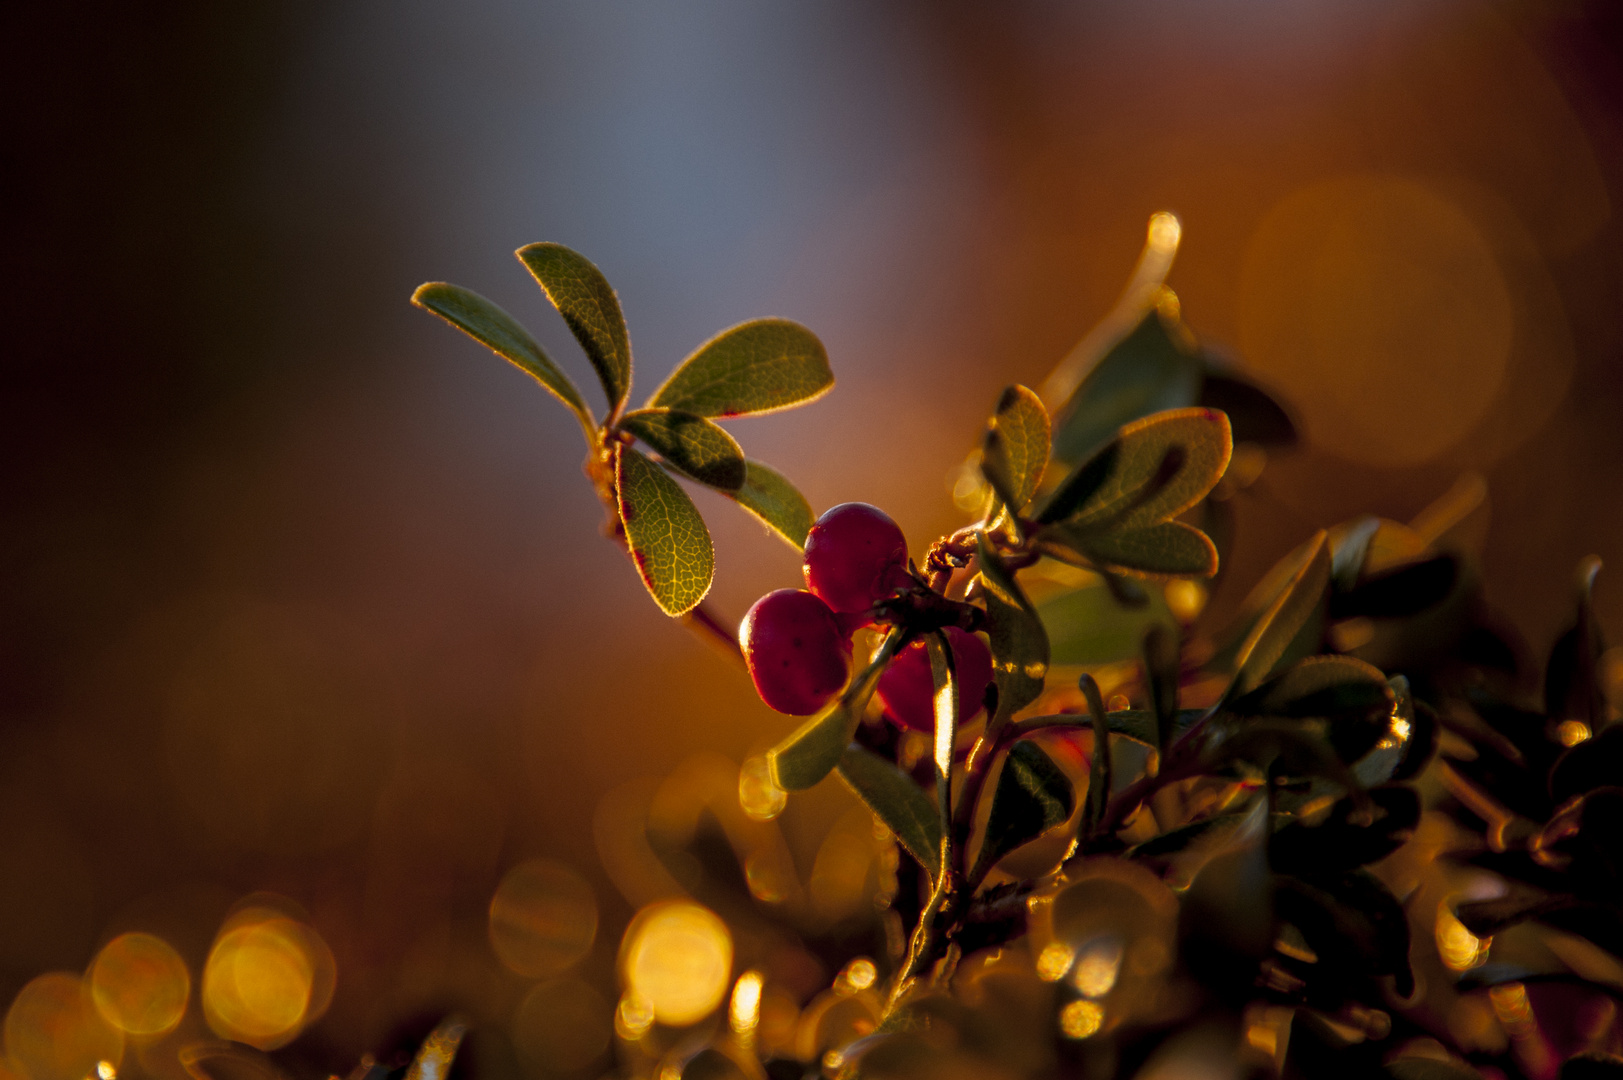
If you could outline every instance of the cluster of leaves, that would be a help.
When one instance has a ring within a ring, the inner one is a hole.
[[[713,580],[714,556],[709,532],[693,501],[669,473],[687,478],[727,495],[795,547],[802,549],[813,519],[808,502],[788,480],[766,464],[749,458],[717,420],[770,413],[813,401],[832,388],[833,378],[824,348],[814,334],[796,322],[774,318],[751,320],[716,335],[683,361],[641,409],[627,411],[633,369],[629,336],[616,294],[600,270],[582,255],[556,243],[535,243],[515,252],[560,313],[593,367],[607,399],[606,415],[598,422],[578,388],[515,318],[481,295],[449,283],[426,283],[415,291],[412,302],[438,316],[535,378],[575,414],[588,444],[587,472],[610,511],[611,528],[624,538],[643,583],[662,610],[673,616],[687,613],[703,600]],[[637,441],[654,453],[653,459],[635,447]]]
[[[1614,994],[1623,987],[1623,741],[1600,683],[1601,641],[1589,598],[1595,567],[1581,569],[1577,619],[1548,659],[1542,712],[1526,702],[1524,653],[1484,608],[1468,537],[1482,516],[1481,483],[1465,483],[1407,527],[1369,516],[1316,533],[1278,563],[1217,631],[1172,614],[1164,583],[1216,579],[1232,532],[1232,498],[1249,478],[1226,475],[1236,444],[1288,446],[1295,432],[1283,408],[1198,346],[1169,291],[1156,288],[1133,323],[1052,415],[1035,392],[1013,385],[998,400],[977,455],[983,503],[977,520],[930,549],[917,592],[891,603],[865,663],[841,694],[768,754],[771,781],[793,793],[837,773],[906,853],[879,894],[894,932],[879,950],[884,994],[834,987],[805,1013],[799,1052],[763,1061],[725,1033],[676,1041],[656,1064],[660,1076],[921,1076],[992,1069],[1003,1075],[1157,1075],[1218,1058],[1254,1076],[1439,1078],[1623,1076]],[[746,495],[758,474],[709,418],[791,405],[827,389],[827,364],[810,333],[780,322],[744,324],[700,349],[641,412],[622,415],[630,360],[613,295],[592,266],[565,249],[540,244],[520,252],[595,362],[611,404],[601,426],[535,344],[495,307],[451,286],[424,286],[416,299],[536,376],[576,411],[630,546],[657,601],[676,614],[702,599],[711,572],[678,537],[698,519],[680,488],[629,443],[640,438],[668,469],[731,493],[794,543],[803,541],[811,513],[775,473],[771,497]],[[683,886],[733,920],[768,918],[727,835],[699,829],[656,855],[706,870]],[[883,721],[872,697],[887,663],[922,638],[937,690],[935,738],[921,748]],[[946,626],[986,633],[995,675],[984,702],[961,702]],[[1580,990],[1613,1010],[1565,1041],[1548,1036],[1549,1018],[1526,1004],[1547,986]],[[1559,947],[1515,947],[1515,930],[1535,924],[1565,935]],[[1465,961],[1442,956],[1445,919],[1482,953]],[[1073,585],[1034,603],[1032,584],[1068,567]],[[802,941],[832,955],[851,943],[799,926]],[[1473,900],[1447,890],[1460,873],[1475,873]],[[702,882],[734,882],[729,901]]]

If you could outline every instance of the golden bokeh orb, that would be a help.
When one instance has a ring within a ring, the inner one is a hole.
[[[1059,1026],[1062,1033],[1066,1038],[1077,1040],[1088,1038],[1098,1032],[1104,1021],[1104,1011],[1101,1005],[1094,1001],[1082,999],[1069,1002],[1061,1010],[1059,1016]]]
[[[598,909],[593,890],[580,874],[562,863],[542,858],[523,862],[505,874],[492,899],[488,915],[489,941],[498,959],[513,972],[531,979],[559,975],[587,955],[595,939],[598,923]]]
[[[686,900],[658,902],[642,910],[627,929],[621,956],[622,977],[630,990],[650,1005],[658,1022],[680,1027],[700,1021],[716,1009],[729,989],[733,952],[731,936],[726,924],[708,909]]]
[[[1250,242],[1241,278],[1239,318],[1243,352],[1249,364],[1300,409],[1308,440],[1340,456],[1378,466],[1404,466],[1430,460],[1459,443],[1488,415],[1505,381],[1515,334],[1515,303],[1493,247],[1468,214],[1437,192],[1405,178],[1367,173],[1313,184],[1286,197],[1269,212]]]
[[[58,972],[39,975],[24,986],[13,1001],[3,1023],[7,1054],[29,1080],[85,1080],[104,1062],[115,1068],[122,1056],[123,1034],[97,1011],[85,980],[71,973]]]
[[[150,933],[130,932],[118,936],[104,946],[91,966],[89,978],[93,1001],[102,1017],[125,1033],[136,1035],[156,1035],[173,1029],[184,1015],[190,991],[190,975],[182,957],[166,942]]]
[[[336,972],[330,951],[312,928],[274,911],[256,910],[240,914],[227,924],[213,946],[204,969],[201,994],[205,1018],[215,1034],[265,1050],[278,1048],[295,1038],[330,1003]]]

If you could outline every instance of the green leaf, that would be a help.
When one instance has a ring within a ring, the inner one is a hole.
[[[1042,525],[1066,521],[1078,530],[1128,531],[1146,527],[1176,516],[1202,500],[1224,474],[1232,452],[1232,436],[1226,415],[1214,410],[1193,408],[1162,412],[1127,425],[1101,451],[1067,478],[1037,517]]]
[[[1050,427],[1048,415],[1037,395],[1025,386],[1013,385],[1005,390],[988,425],[988,434],[997,434],[997,440],[988,439],[986,450],[987,463],[1007,479],[1010,512],[1018,514],[1035,493],[1043,475],[1049,452]]]
[[[536,243],[519,249],[515,254],[530,271],[564,319],[594,367],[607,397],[611,416],[623,406],[631,387],[632,361],[626,326],[616,294],[600,270],[582,255],[556,243]]]
[[[596,424],[578,389],[547,355],[536,341],[513,317],[489,300],[465,288],[445,283],[431,282],[420,286],[412,296],[412,303],[438,316],[535,378],[574,412],[587,434],[589,443],[596,440]]]
[[[791,482],[771,468],[756,460],[746,458],[747,474],[743,486],[736,491],[723,492],[798,550],[804,550],[807,535],[815,520],[810,504]]]
[[[1321,530],[1288,559],[1300,561],[1298,566],[1269,606],[1264,608],[1236,652],[1236,674],[1229,691],[1231,697],[1252,691],[1279,668],[1303,656],[1316,652],[1322,632],[1330,580],[1331,564],[1327,533]]]
[[[667,463],[698,482],[730,492],[737,492],[747,481],[747,467],[743,452],[731,435],[711,421],[691,413],[666,409],[651,409],[631,412],[621,419],[619,427],[640,439],[660,454]]]
[[[704,416],[725,418],[772,412],[816,399],[832,387],[834,380],[823,345],[811,331],[797,323],[781,319],[759,319],[736,326],[711,339],[683,362],[649,401],[650,407],[677,408]]]
[[[935,801],[894,764],[855,743],[850,743],[841,755],[837,768],[840,775],[864,804],[891,830],[905,849],[933,876],[940,861],[941,822]]]
[[[1012,714],[1034,701],[1042,693],[1049,664],[1049,648],[1047,634],[1036,610],[983,534],[977,534],[977,554],[980,570],[970,594],[984,599],[993,664],[993,675],[998,691],[997,713],[987,725],[988,738],[993,738]]]
[[[906,641],[902,631],[893,630],[884,640],[872,661],[847,687],[842,694],[768,753],[767,758],[774,781],[785,790],[803,790],[814,786],[838,765],[885,667]]]
[[[1119,662],[1135,657],[1149,628],[1158,625],[1175,627],[1175,621],[1166,605],[1162,589],[1147,589],[1148,602],[1138,607],[1125,606],[1116,599],[1107,585],[1101,582],[1045,599],[1036,606],[1049,636],[1051,664],[1094,666]]]
[[[969,879],[977,883],[1006,854],[1068,820],[1074,808],[1074,794],[1070,780],[1034,742],[1023,740],[1015,743],[1006,756],[994,794],[984,838]]]
[[[710,534],[692,500],[671,477],[633,447],[619,446],[616,457],[616,483],[618,507],[632,557],[649,592],[665,613],[674,617],[693,609],[707,594],[713,577],[714,557]]]
[[[1037,533],[1036,542],[1039,551],[1061,561],[1134,577],[1157,579],[1177,577],[1211,577],[1218,569],[1217,551],[1209,538],[1197,528],[1178,521],[1164,521],[1157,524],[1126,531],[1092,532],[1074,528],[1067,523],[1047,526]]]
[[[1141,322],[1103,357],[1061,410],[1055,424],[1053,442],[1055,459],[1072,465],[1088,457],[1122,425],[1157,412],[1196,405],[1202,389],[1202,366],[1175,315],[1163,315],[1158,306],[1150,308]]]

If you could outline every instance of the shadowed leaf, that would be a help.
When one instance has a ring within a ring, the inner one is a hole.
[[[1238,716],[1271,716],[1289,718],[1323,718],[1330,722],[1329,740],[1346,762],[1362,758],[1389,729],[1396,698],[1383,673],[1367,663],[1345,656],[1314,656],[1303,659],[1257,689],[1231,701],[1227,709]]]
[[[707,594],[713,577],[714,555],[709,532],[691,499],[672,478],[641,453],[628,446],[620,446],[616,455],[616,486],[619,512],[627,537],[629,550],[647,589],[667,615],[678,616],[695,607]]]
[[[1291,446],[1298,438],[1295,426],[1288,413],[1274,398],[1257,386],[1243,379],[1207,369],[1197,401],[1190,403],[1224,412],[1230,418],[1235,442],[1253,442],[1265,446]]]
[[[994,794],[984,838],[969,880],[978,881],[1006,854],[1068,820],[1074,808],[1074,794],[1070,781],[1043,751],[1031,741],[1022,740],[1014,744],[1005,759]]]
[[[804,550],[807,535],[815,520],[809,503],[793,484],[775,470],[756,460],[746,459],[747,472],[744,484],[737,490],[723,492],[798,550]]]
[[[1416,614],[1441,602],[1452,593],[1460,577],[1459,560],[1451,555],[1444,555],[1396,568],[1369,578],[1333,595],[1330,602],[1329,617],[1336,620],[1353,617],[1401,617]]]
[[[1077,530],[1132,531],[1178,516],[1203,498],[1223,475],[1232,453],[1232,439],[1227,417],[1213,410],[1194,408],[1159,413],[1124,426],[1110,443],[1066,480],[1044,507],[1036,520],[1046,525],[1064,521]]]
[[[1594,613],[1592,596],[1594,583],[1601,566],[1599,558],[1591,556],[1580,562],[1576,577],[1578,600],[1576,617],[1552,648],[1546,668],[1545,689],[1546,711],[1552,717],[1577,719],[1587,723],[1593,731],[1600,731],[1609,718],[1607,698],[1598,674],[1599,660],[1605,649],[1599,625]]]
[[[837,766],[840,775],[869,809],[883,821],[910,855],[933,876],[940,860],[941,822],[935,801],[895,765],[853,742],[842,753]]]
[[[1046,526],[1037,535],[1037,547],[1045,554],[1062,561],[1120,574],[1152,579],[1213,576],[1218,568],[1217,550],[1208,537],[1198,529],[1179,521],[1164,521],[1157,524],[1126,531],[1092,532],[1074,529],[1067,524]]]
[[[596,426],[589,410],[575,385],[554,363],[525,329],[511,316],[492,302],[468,289],[438,282],[421,285],[412,296],[413,303],[435,314],[535,378],[574,412],[591,441],[596,439]]]
[[[519,249],[515,254],[537,280],[574,335],[594,367],[608,399],[610,415],[624,404],[631,386],[632,360],[626,327],[616,294],[600,270],[582,255],[556,243],[536,243]]]
[[[1376,810],[1374,820],[1367,824],[1356,824],[1357,804],[1350,797],[1338,800],[1323,821],[1311,826],[1297,820],[1276,831],[1271,838],[1269,851],[1271,863],[1276,870],[1309,874],[1342,873],[1376,861],[1400,847],[1413,833],[1420,816],[1420,799],[1412,788],[1394,785],[1371,790],[1368,794]]]
[[[904,634],[893,630],[883,642],[871,663],[850,683],[842,694],[770,751],[767,756],[774,781],[785,790],[802,790],[814,786],[838,765],[852,737],[883,670],[904,642]]]
[[[667,463],[698,482],[734,493],[746,483],[747,469],[742,450],[732,436],[711,421],[693,414],[670,409],[651,409],[628,413],[620,422],[620,427],[634,435],[659,453]]]
[[[988,636],[991,646],[994,679],[998,692],[997,712],[987,725],[988,736],[993,737],[1011,715],[1036,700],[1043,690],[1049,663],[1049,650],[1047,634],[1036,610],[983,535],[977,535],[977,550],[980,572],[973,585],[971,595],[983,598],[986,606]]]
[[[1158,306],[1150,309],[1138,325],[1105,354],[1058,413],[1054,424],[1053,449],[1055,459],[1071,465],[1090,455],[1121,426],[1156,412],[1196,405],[1202,387],[1201,365],[1175,315],[1163,315]]]
[[[759,319],[736,326],[711,339],[683,362],[651,399],[648,406],[680,409],[703,416],[722,418],[767,413],[811,401],[831,388],[834,381],[822,343],[806,327],[784,319]]]
[[[1262,610],[1237,650],[1235,677],[1229,692],[1231,696],[1247,693],[1259,685],[1280,667],[1317,650],[1322,630],[1330,572],[1329,546],[1326,533],[1321,530],[1286,561],[1299,561],[1298,567],[1285,583],[1270,605]]]

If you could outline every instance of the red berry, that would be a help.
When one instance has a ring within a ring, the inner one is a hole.
[[[780,589],[761,597],[746,614],[740,629],[740,640],[746,663],[760,697],[774,710],[794,715],[814,714],[843,689],[847,679],[852,642],[826,604],[811,593],[802,590]]]
[[[825,512],[810,529],[805,547],[804,572],[808,588],[836,612],[847,614],[864,612],[905,582],[908,556],[906,540],[897,524],[886,513],[866,503],[852,502],[838,505]]]
[[[920,638],[901,651],[880,676],[877,693],[891,718],[906,727],[926,733],[934,731],[934,682],[924,641]],[[947,627],[945,632],[952,649],[960,696],[961,722],[966,722],[981,712],[987,688],[992,679],[992,659],[987,645],[977,636],[954,627]]]

